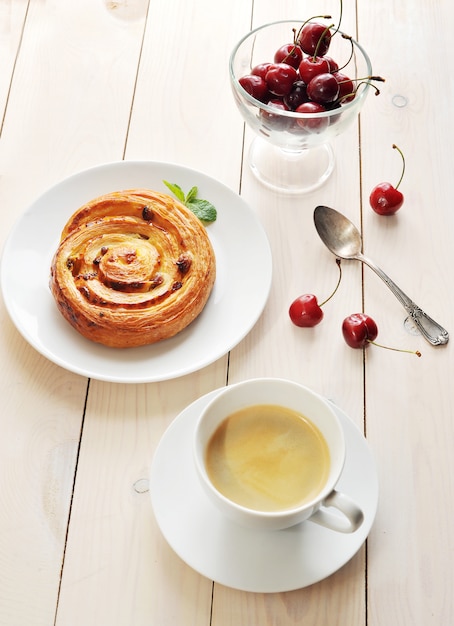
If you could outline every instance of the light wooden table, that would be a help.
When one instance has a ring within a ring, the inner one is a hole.
[[[315,204],[331,204],[363,227],[366,251],[429,313],[454,333],[454,277],[452,167],[454,81],[451,77],[453,6],[452,1],[344,2],[343,29],[357,36],[370,53],[376,71],[387,78],[379,98],[369,96],[358,124],[336,140],[337,169],[323,189],[301,198],[280,197],[257,184],[243,157],[251,140],[231,97],[226,61],[234,44],[252,26],[279,19],[339,12],[337,1],[186,0],[64,0],[2,0],[0,4],[0,214],[2,243],[25,208],[43,191],[72,173],[104,162],[139,159],[173,162],[204,172],[240,193],[262,220],[271,244],[275,271],[269,302],[252,332],[227,355],[199,372],[170,381],[135,385],[106,383],[73,374],[46,360],[23,340],[1,304],[0,515],[0,626],[138,625],[237,625],[447,626],[454,622],[453,525],[454,472],[453,347],[434,348],[404,328],[404,310],[371,271],[345,262],[342,287],[325,309],[325,321],[312,331],[299,329],[290,324],[286,310],[293,298],[303,292],[330,293],[336,273],[332,258],[315,235],[311,217]],[[377,517],[367,542],[350,562],[323,582],[288,593],[253,594],[212,583],[185,565],[163,539],[155,521],[146,482],[154,452],[167,426],[191,401],[223,385],[256,376],[277,376],[299,381],[335,401],[366,434],[378,468],[380,495]],[[422,359],[370,347],[365,351],[348,349],[339,331],[342,318],[363,308],[377,320],[382,343],[422,350]],[[390,145],[397,143],[406,154],[405,204],[396,218],[380,219],[368,206],[369,191],[381,180],[395,181],[401,166]]]

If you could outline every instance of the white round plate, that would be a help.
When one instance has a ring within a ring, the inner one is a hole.
[[[192,460],[192,436],[196,421],[202,409],[219,390],[215,390],[191,404],[173,421],[163,436],[154,454],[150,474],[150,492],[155,518],[164,537],[179,557],[200,574],[223,585],[245,591],[265,593],[290,591],[311,585],[329,576],[348,562],[360,548],[367,537],[375,517],[378,501],[378,482],[376,468],[367,441],[355,425],[344,413],[334,406],[343,426],[347,449],[346,463],[337,487],[353,498],[361,507],[365,516],[364,522],[355,533],[345,534],[330,530],[308,521],[286,530],[276,531],[259,531],[241,527],[223,516],[208,498],[199,483]]]
[[[175,378],[205,367],[225,354],[244,338],[257,321],[266,303],[271,285],[272,261],[268,239],[258,217],[238,195],[217,181],[199,172],[173,164],[139,161],[122,161],[92,168],[69,177],[46,192],[27,209],[13,229],[4,247],[1,270],[1,282],[4,300],[9,314],[20,333],[39,352],[53,362],[75,373],[100,380],[128,383],[152,382]],[[206,227],[218,261],[216,282],[205,309],[193,323],[173,338],[148,346],[121,350],[109,348],[90,341],[79,335],[59,313],[48,286],[51,260],[59,242],[62,229],[72,213],[89,200],[108,192],[138,187],[145,187],[171,194],[162,180],[178,184],[186,193],[193,185],[198,187],[198,197],[210,201],[217,209],[217,220]]]

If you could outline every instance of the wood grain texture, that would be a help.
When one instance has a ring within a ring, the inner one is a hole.
[[[0,7],[0,49],[1,53],[0,58],[0,109],[3,117],[10,90],[16,62],[19,53],[27,10],[27,3],[5,0]]]
[[[376,311],[381,343],[421,350],[422,358],[376,350],[370,352],[366,373],[367,402],[366,407],[368,437],[377,455],[381,487],[381,501],[378,518],[370,538],[369,595],[370,625],[387,623],[425,625],[450,623],[454,616],[454,603],[450,591],[454,585],[452,558],[454,542],[451,530],[453,475],[454,412],[450,401],[453,361],[452,346],[434,348],[404,328],[405,312],[394,298],[370,273],[365,273],[365,300],[368,311]],[[379,70],[386,78],[374,117],[364,117],[362,140],[364,191],[364,225],[365,249],[423,309],[452,332],[454,326],[452,281],[453,251],[451,241],[454,227],[450,196],[451,160],[448,156],[454,137],[454,128],[446,104],[452,96],[452,84],[443,80],[443,73],[434,72],[425,51],[433,48],[443,57],[452,53],[452,44],[444,26],[454,18],[453,6],[448,2],[387,4],[379,2],[359,9],[359,30],[367,33]],[[390,148],[395,142],[406,154],[407,166],[401,189],[405,196],[405,204],[394,218],[382,220],[368,206],[367,191],[383,179],[397,182],[400,174],[400,157]],[[383,10],[390,11],[393,34],[393,45],[385,45],[375,24]]]

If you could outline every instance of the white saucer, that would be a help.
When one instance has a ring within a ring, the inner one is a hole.
[[[365,516],[364,524],[353,534],[344,534],[329,530],[309,521],[284,531],[257,531],[241,527],[225,518],[208,499],[199,484],[192,460],[192,438],[195,422],[202,409],[219,389],[193,402],[173,421],[163,436],[154,454],[150,477],[150,493],[156,520],[165,539],[182,560],[202,575],[223,585],[245,591],[266,593],[288,591],[308,586],[329,576],[349,561],[361,547],[369,532],[375,517],[378,501],[378,482],[375,464],[367,442],[356,426],[342,411],[334,407],[341,421],[346,438],[347,454],[344,470],[337,487],[353,498],[361,507]]]

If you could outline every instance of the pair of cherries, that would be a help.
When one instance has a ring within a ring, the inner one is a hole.
[[[343,337],[348,345],[353,348],[362,348],[373,342],[376,338],[378,334],[378,328],[376,322],[368,315],[361,313],[356,313],[350,315],[344,319],[342,326]],[[300,327],[312,327],[320,323],[324,316],[322,308],[323,304],[319,305],[316,296],[312,294],[304,294],[293,301],[289,309],[289,314],[291,319],[294,324]]]
[[[317,298],[314,294],[304,294],[293,301],[289,308],[289,314],[291,321],[297,326],[307,328],[316,326],[322,321],[324,314],[322,308],[334,295],[339,287],[342,276],[341,259],[335,259],[339,269],[339,275],[337,284],[334,290],[328,298],[319,304]],[[377,326],[373,319],[364,314],[353,314],[344,319],[342,326],[342,330],[344,338],[348,345],[354,348],[358,348],[365,347],[369,342],[374,341],[378,334]]]
[[[364,313],[355,313],[348,316],[343,320],[342,327],[342,332],[345,342],[352,348],[358,349],[367,347],[370,343],[387,349],[413,353],[420,357],[421,353],[418,351],[403,350],[380,345],[374,342],[378,335],[378,328],[376,323],[373,318]],[[289,315],[291,320],[296,326],[309,328],[318,325],[322,320],[324,316],[322,308],[335,294],[340,284],[342,275],[340,259],[336,259],[339,269],[339,278],[336,286],[332,294],[325,300],[319,304],[317,298],[314,294],[304,294],[295,299],[291,304],[289,308]]]
[[[378,328],[376,322],[369,316],[363,313],[356,313],[350,315],[344,319],[342,326],[342,333],[345,340],[348,345],[353,348],[361,348],[365,347],[370,343],[374,342],[378,334]],[[294,300],[290,306],[289,311],[290,318],[294,324],[300,327],[312,327],[320,323],[324,316],[322,308],[323,304],[319,305],[316,296],[312,294],[304,294]]]

